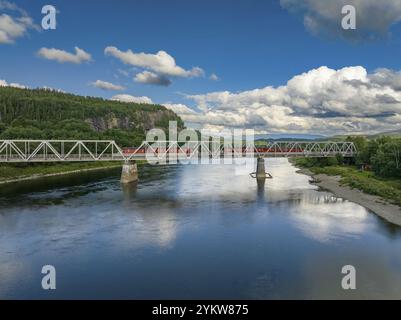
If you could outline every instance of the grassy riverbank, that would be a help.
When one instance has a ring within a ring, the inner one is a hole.
[[[340,184],[349,186],[352,188],[358,189],[368,194],[375,195],[385,199],[394,204],[401,206],[401,178],[387,178],[377,177],[373,172],[367,171],[360,171],[354,166],[349,165],[317,166],[310,166],[310,162],[306,159],[299,158],[301,159],[293,159],[296,166],[309,169],[313,174],[325,174],[329,176],[341,176]]]
[[[122,163],[116,162],[109,161],[111,162],[84,162],[62,163],[49,163],[23,164],[10,164],[0,165],[0,183],[5,181],[23,179],[32,177],[32,178],[55,174],[59,174],[79,171],[99,169],[119,166]]]

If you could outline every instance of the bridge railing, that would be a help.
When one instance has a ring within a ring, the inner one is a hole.
[[[0,140],[0,162],[43,162],[66,161],[110,161],[147,160],[148,155],[160,160],[175,156],[185,157],[189,159],[203,156],[215,158],[227,157],[245,157],[249,156],[266,157],[328,157],[340,154],[346,157],[353,157],[357,151],[353,142],[292,141],[288,142],[282,141],[268,143],[256,146],[252,143],[243,144],[238,142],[222,144],[220,142],[198,141],[181,142],[175,141],[169,141],[143,142],[139,147],[127,148],[121,148],[112,140]]]

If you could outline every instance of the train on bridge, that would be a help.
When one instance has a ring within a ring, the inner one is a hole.
[[[250,150],[245,147],[239,148],[233,148],[223,147],[216,150],[222,152],[220,153],[228,154],[232,153],[243,154],[250,151],[261,154],[278,153],[303,153],[305,148],[297,147],[282,147],[278,148],[260,147],[254,147],[253,150]],[[191,154],[197,150],[197,148],[184,147],[178,148],[179,147],[173,148],[167,148],[155,147],[153,149],[156,154],[160,153],[161,154],[170,153],[174,154],[175,153]],[[133,147],[122,148],[124,155],[137,154],[146,154],[147,148],[143,147],[139,148]]]

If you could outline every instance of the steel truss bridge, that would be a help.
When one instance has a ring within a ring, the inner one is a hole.
[[[184,142],[170,141],[143,142],[139,147],[121,148],[114,141],[106,140],[0,140],[0,163],[19,162],[61,162],[94,161],[117,161],[146,160],[153,159],[164,160],[173,158],[177,159],[192,159],[198,157],[208,157],[213,158],[234,157],[332,157],[339,154],[345,157],[353,157],[357,151],[353,142],[309,141],[290,141],[268,142],[264,145],[223,144],[219,142],[197,141]]]

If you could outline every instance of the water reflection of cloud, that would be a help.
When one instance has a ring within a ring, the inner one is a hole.
[[[307,175],[295,174],[298,169],[289,163],[288,159],[283,158],[271,159],[266,159],[265,161],[266,171],[270,172],[273,176],[273,179],[268,181],[269,190],[280,191],[286,192],[292,190],[303,190],[318,189],[317,187],[309,183],[310,177],[306,176]]]
[[[165,198],[161,197],[160,192],[154,193],[154,187],[151,188],[152,191],[142,189],[138,197],[138,184],[133,184],[122,186],[123,190],[123,202],[122,209],[127,221],[127,224],[121,224],[121,229],[118,233],[124,238],[122,243],[127,243],[134,247],[154,244],[163,247],[167,247],[173,242],[176,237],[177,229],[177,210],[182,207],[182,202],[174,199]],[[157,200],[154,198],[157,193]]]
[[[315,191],[312,193],[306,193],[303,198],[296,207],[290,207],[290,214],[293,220],[292,225],[301,231],[306,236],[321,242],[329,242],[340,237],[353,237],[362,234],[368,228],[370,223],[368,219],[369,212],[364,208],[354,203],[336,198],[328,193]]]
[[[249,175],[234,175],[235,166],[229,165],[193,165],[182,170],[176,183],[176,193],[187,203],[212,202],[220,203],[229,202],[233,200],[238,203],[255,201],[257,194],[257,186],[255,181]]]
[[[16,290],[13,288],[23,280],[26,281],[32,276],[32,271],[23,261],[14,258],[10,259],[8,255],[2,254],[2,257],[0,259],[0,299],[9,298],[11,293]]]
[[[138,208],[132,219],[128,219],[125,224],[121,225],[115,238],[118,243],[132,248],[152,245],[156,245],[162,247],[169,247],[176,238],[178,230],[177,214],[172,208],[162,207],[160,205],[156,207],[154,206]]]
[[[374,250],[368,245],[356,247],[351,244],[339,252],[331,251],[324,251],[308,256],[308,259],[303,260],[300,269],[302,273],[301,279],[304,285],[299,287],[298,298],[305,299],[399,299],[401,295],[401,289],[399,285],[401,282],[401,277],[400,268],[392,264],[389,260],[396,255],[386,250]],[[343,276],[340,272],[343,266],[349,264],[353,265],[357,271],[357,290],[343,290],[339,284]],[[390,248],[395,252],[399,252],[397,246]]]
[[[252,202],[257,198],[259,189],[255,180],[248,175],[253,171],[256,164],[255,159],[247,159],[248,165],[196,165],[184,167],[180,175],[176,185],[177,191],[181,198],[185,198],[191,201],[195,199],[202,199],[206,201],[217,200],[215,201],[235,200],[238,202]],[[317,189],[308,183],[309,177],[302,175],[291,174],[298,170],[290,164],[287,159],[275,158],[265,159],[266,171],[272,174],[274,178],[266,181],[265,186],[269,201],[274,201],[275,195],[280,195],[280,199],[285,199],[289,197],[294,190],[300,190]],[[292,179],[287,179],[290,174]]]

